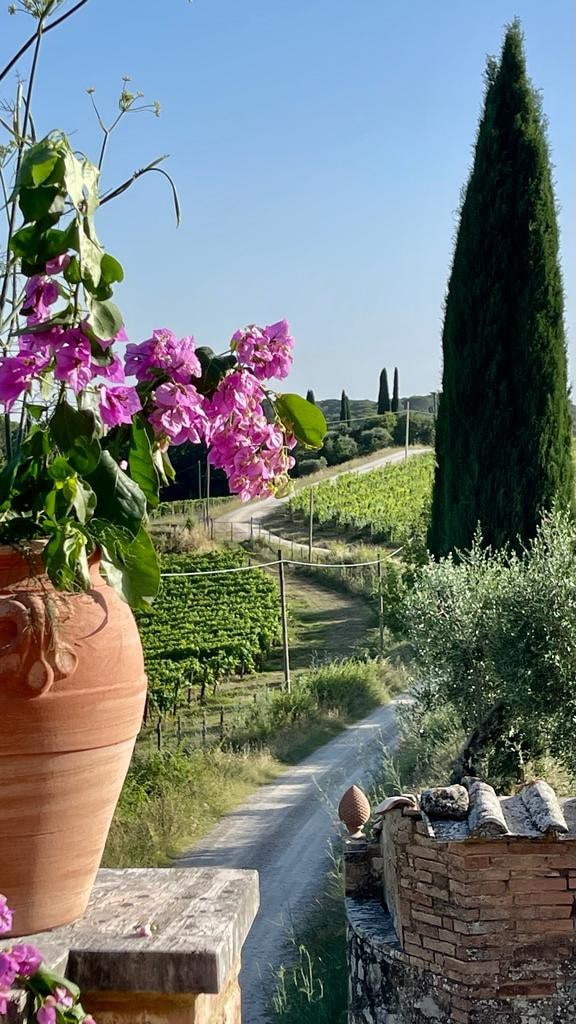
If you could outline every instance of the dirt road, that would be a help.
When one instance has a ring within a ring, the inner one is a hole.
[[[310,902],[320,895],[329,859],[330,842],[338,829],[335,809],[344,790],[353,783],[367,782],[382,753],[382,747],[393,745],[396,736],[395,706],[408,698],[400,698],[355,724],[272,783],[261,788],[243,805],[227,816],[192,850],[181,861],[183,866],[219,866],[257,869],[260,875],[261,909],[245,945],[241,977],[244,1024],[264,1024],[266,999],[264,990],[286,951],[286,931],[304,917]]]

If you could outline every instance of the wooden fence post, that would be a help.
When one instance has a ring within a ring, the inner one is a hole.
[[[280,591],[281,612],[282,626],[283,652],[284,686],[287,692],[291,693],[291,683],[289,653],[289,644],[287,614],[284,564],[282,556],[282,550],[278,548],[278,564]]]
[[[378,558],[378,609],[379,629],[380,653],[383,657],[384,651],[384,605],[382,583],[382,570],[381,555]]]
[[[309,508],[309,526],[308,549],[308,562],[312,563],[313,539],[313,525],[314,503],[314,489],[311,485],[310,489]]]

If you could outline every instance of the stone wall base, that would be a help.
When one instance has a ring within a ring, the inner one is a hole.
[[[347,898],[347,942],[350,985],[348,1024],[573,1024],[576,1020],[576,962],[558,963],[556,979],[537,984],[534,975],[528,980],[519,980],[508,998],[482,999],[482,988],[450,981],[441,975],[414,966],[398,944],[391,916],[384,909],[379,900]]]

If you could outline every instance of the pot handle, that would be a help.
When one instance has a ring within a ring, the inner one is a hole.
[[[77,654],[66,644],[59,642],[51,616],[47,612],[44,600],[40,595],[20,594],[0,599],[0,620],[8,621],[15,627],[16,633],[13,641],[0,647],[0,677],[18,677],[32,695],[39,696],[49,691],[55,680],[70,677],[77,665]]]

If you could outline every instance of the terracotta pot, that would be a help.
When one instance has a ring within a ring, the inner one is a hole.
[[[92,589],[84,594],[57,593],[44,572],[38,548],[24,556],[8,548],[0,547],[0,889],[15,912],[14,935],[23,935],[68,923],[84,913],[142,718],[146,689],[143,656],[138,631],[130,609],[100,577],[97,559],[91,566]]]

